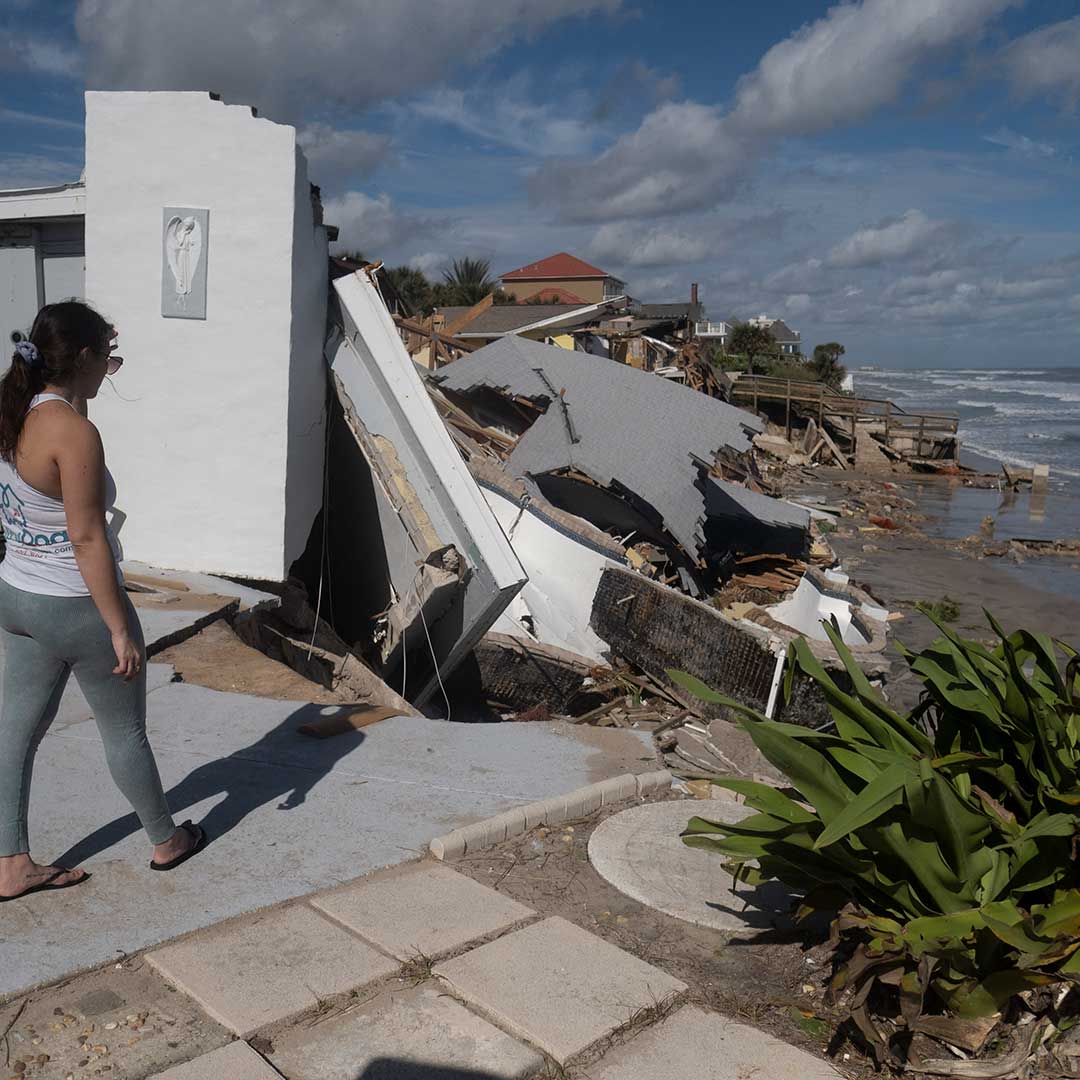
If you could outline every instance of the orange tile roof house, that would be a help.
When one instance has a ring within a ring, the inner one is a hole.
[[[626,286],[622,280],[565,252],[561,252],[502,275],[500,283],[504,291],[514,294],[519,302],[539,296],[546,302],[594,303],[625,294]]]

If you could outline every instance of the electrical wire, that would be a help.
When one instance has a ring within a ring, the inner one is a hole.
[[[436,658],[428,627],[424,613],[422,603],[419,607],[421,618],[435,670],[436,677],[445,702],[447,711],[446,720],[451,721],[451,707],[448,695],[442,680],[438,662]]]

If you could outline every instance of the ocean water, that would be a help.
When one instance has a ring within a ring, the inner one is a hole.
[[[856,392],[863,396],[890,400],[910,412],[946,413],[959,416],[963,460],[987,471],[996,471],[1000,462],[1029,468],[1040,462],[1050,466],[1050,486],[1046,496],[1034,496],[1025,488],[1018,493],[973,489],[931,481],[920,484],[920,507],[929,514],[928,533],[953,539],[976,533],[983,518],[993,517],[997,539],[1051,539],[1080,537],[1080,366],[1032,369],[856,369],[853,373]],[[1071,560],[1054,569],[1058,580],[1041,584],[1050,591],[1080,596],[1080,574]],[[1053,568],[1047,563],[1039,573],[1049,575]]]
[[[889,399],[910,412],[938,412],[959,415],[962,447],[1004,463],[1030,467],[1037,463],[1049,464],[1053,486],[1080,491],[1080,366],[1036,369],[859,369],[853,372],[856,392],[863,396]]]

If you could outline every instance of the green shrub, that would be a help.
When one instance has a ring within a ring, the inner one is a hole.
[[[939,600],[932,602],[925,601],[918,605],[919,609],[932,618],[938,621],[954,622],[960,617],[960,607],[958,602],[946,594]]]
[[[844,996],[853,1019],[882,1061],[891,1060],[888,1032],[911,1032],[924,1012],[948,1012],[966,1018],[992,1015],[1020,991],[1063,981],[1080,981],[1080,897],[1077,846],[1080,841],[1080,681],[1076,651],[1041,634],[1020,631],[1008,636],[987,616],[1000,642],[994,650],[961,638],[939,619],[935,621],[943,636],[918,655],[901,650],[925,691],[918,707],[903,716],[875,693],[833,627],[825,627],[853,682],[851,693],[841,690],[801,638],[790,649],[786,691],[789,696],[796,668],[817,682],[829,705],[836,729],[828,733],[767,720],[681,673],[670,673],[683,687],[746,715],[744,725],[761,752],[789,778],[798,798],[750,780],[713,781],[742,794],[756,814],[735,825],[694,818],[683,835],[685,843],[725,855],[732,873],[753,884],[776,878],[806,894],[799,913],[840,909],[833,925],[836,967],[830,993]]]

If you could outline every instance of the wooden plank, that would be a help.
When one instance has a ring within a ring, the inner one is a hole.
[[[846,470],[848,466],[847,462],[826,430],[822,428],[820,433],[824,442],[841,468]]]
[[[444,337],[457,335],[481,314],[492,306],[494,299],[494,293],[490,293],[481,300],[444,327],[440,332]]]
[[[419,334],[429,340],[433,333],[432,329],[400,316],[394,316],[394,320],[397,325],[413,333]],[[443,333],[438,331],[439,339],[461,351],[472,352],[480,348],[482,343],[473,343],[454,337],[448,337]]]

